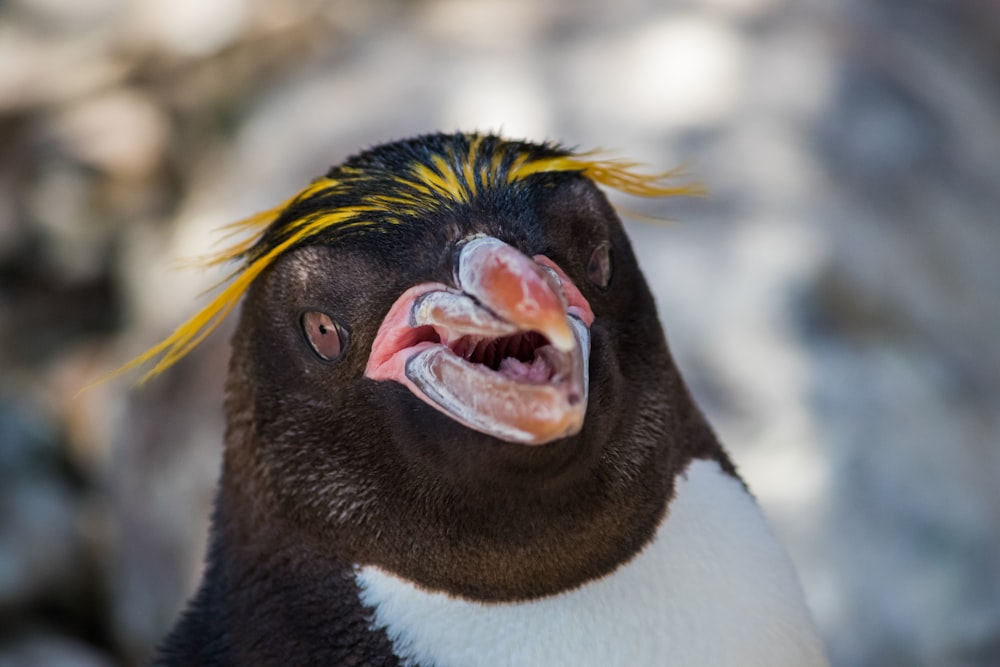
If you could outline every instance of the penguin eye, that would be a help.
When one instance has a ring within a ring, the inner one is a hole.
[[[340,358],[346,349],[348,340],[348,331],[328,315],[319,311],[307,311],[301,315],[300,326],[311,348],[317,356],[326,361],[334,361]]]
[[[587,276],[591,283],[603,289],[609,285],[612,275],[612,260],[610,243],[606,241],[598,245],[593,251],[587,265]]]

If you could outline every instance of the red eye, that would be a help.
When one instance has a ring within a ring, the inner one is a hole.
[[[347,331],[325,313],[318,311],[307,311],[301,317],[300,323],[303,331],[313,351],[322,359],[328,361],[334,361],[342,355],[347,343]]]
[[[594,249],[588,262],[587,269],[587,277],[592,283],[601,288],[605,288],[609,285],[612,275],[612,265],[611,248],[609,242],[603,242]]]

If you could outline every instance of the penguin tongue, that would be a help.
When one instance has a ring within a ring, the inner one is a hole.
[[[536,384],[544,383],[550,378],[552,369],[543,357],[538,357],[528,363],[512,357],[502,359],[499,368],[500,374],[509,379],[518,382]]]

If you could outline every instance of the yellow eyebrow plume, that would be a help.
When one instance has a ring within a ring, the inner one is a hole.
[[[577,171],[597,183],[626,194],[645,197],[700,196],[705,194],[705,189],[697,184],[674,184],[675,180],[683,176],[683,170],[679,169],[659,173],[645,174],[635,171],[641,164],[625,160],[611,159],[589,159],[590,156],[598,156],[598,151],[577,155],[561,156],[515,164],[508,177],[509,183],[535,173],[555,171]]]
[[[145,365],[153,364],[140,378],[139,385],[162,373],[202,342],[232,311],[254,280],[284,253],[327,232],[357,231],[377,227],[376,221],[387,226],[446,207],[471,203],[483,189],[511,187],[538,173],[577,172],[599,184],[630,195],[656,197],[704,194],[700,186],[675,183],[681,174],[677,170],[652,174],[639,173],[637,163],[601,157],[597,152],[574,154],[558,148],[537,146],[480,135],[454,135],[444,149],[429,150],[401,166],[397,161],[392,169],[378,162],[347,161],[281,204],[221,228],[223,239],[240,238],[218,252],[193,260],[188,264],[208,266],[239,262],[234,271],[214,287],[222,290],[203,308],[179,326],[169,336],[97,382]]]

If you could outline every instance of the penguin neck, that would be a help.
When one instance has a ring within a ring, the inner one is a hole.
[[[713,434],[677,378],[666,377],[661,390],[646,393],[592,421],[586,438],[560,445],[579,446],[578,454],[558,470],[559,479],[545,477],[549,469],[528,458],[525,466],[506,465],[503,480],[512,478],[521,486],[458,484],[434,475],[443,466],[400,436],[387,444],[358,442],[356,448],[368,447],[364,460],[378,461],[382,468],[362,467],[334,450],[322,484],[311,484],[312,468],[292,475],[275,462],[278,442],[283,456],[295,455],[298,444],[271,439],[263,426],[271,415],[255,414],[254,408],[267,402],[255,400],[240,374],[244,366],[235,364],[227,402],[227,445],[216,530],[230,560],[238,558],[250,567],[270,560],[289,544],[297,544],[294,555],[316,560],[339,559],[341,566],[375,565],[429,588],[484,601],[526,600],[556,593],[600,577],[637,553],[652,537],[673,492],[672,478],[694,456],[714,457],[732,469]],[[493,463],[493,448],[459,441],[448,453],[469,452],[469,468],[480,474]],[[364,516],[346,520],[333,510],[364,499]],[[308,439],[299,438],[307,452],[325,450],[320,443],[309,450]],[[674,397],[669,411],[665,410],[667,391]]]
[[[738,664],[753,667],[812,667],[826,664],[789,559],[772,536],[761,513],[740,481],[726,472],[716,459],[694,459],[678,477],[674,497],[652,541],[642,551],[604,577],[559,594],[522,603],[490,604],[430,592],[374,567],[359,568],[357,576],[364,602],[374,610],[375,624],[387,633],[404,665],[541,665]]]

